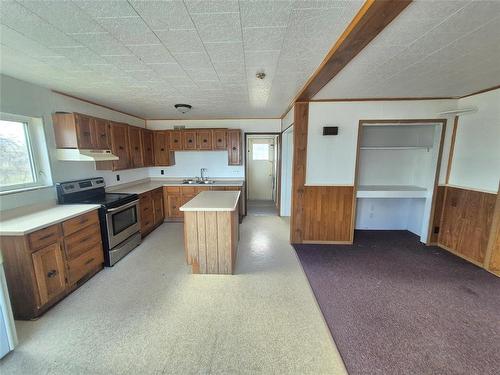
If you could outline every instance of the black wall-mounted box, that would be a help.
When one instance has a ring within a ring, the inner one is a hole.
[[[331,127],[331,126],[329,127],[323,127],[323,135],[338,135],[338,128],[337,126]]]

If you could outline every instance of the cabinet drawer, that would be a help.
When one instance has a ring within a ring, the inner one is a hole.
[[[95,225],[85,227],[85,228],[69,236],[65,237],[65,250],[66,256],[68,260],[76,258],[90,249],[96,245],[101,243],[101,234],[99,225],[95,224]]]
[[[152,211],[151,211],[145,215],[141,216],[141,229],[144,233],[146,231],[154,225],[154,216]]]
[[[179,194],[181,191],[181,187],[177,186],[167,186],[166,185],[165,190],[168,193],[175,194],[175,193]]]
[[[28,235],[29,242],[31,250],[36,250],[57,242],[60,236],[60,224],[56,224],[51,226],[41,229]]]
[[[99,220],[97,210],[95,210],[90,212],[71,219],[67,220],[63,223],[63,231],[65,236],[69,235],[89,225],[94,224],[99,224]]]
[[[194,195],[196,192],[196,187],[192,186],[188,186],[186,187],[182,187],[182,194],[185,195]]]
[[[69,283],[73,285],[91,271],[103,263],[103,252],[101,244],[98,244],[90,250],[82,254],[78,257],[72,260],[68,261],[68,277]]]

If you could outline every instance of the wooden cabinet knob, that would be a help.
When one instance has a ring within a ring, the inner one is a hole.
[[[48,272],[47,275],[48,278],[52,278],[56,276],[57,275],[57,271],[56,270],[52,270]]]
[[[138,151],[138,147],[135,147],[135,150]]]
[[[190,139],[189,138],[188,143],[192,143],[193,141],[194,140]]]
[[[82,133],[86,136],[90,136],[90,132],[86,131]]]
[[[178,140],[176,139],[174,139],[174,143],[178,143]]]
[[[218,139],[218,142],[221,143],[222,141],[222,139]]]
[[[161,151],[164,151],[164,148],[161,148]]]
[[[203,142],[206,143],[208,142],[207,139],[204,139]]]
[[[238,148],[234,147],[233,146],[232,150],[236,150]]]

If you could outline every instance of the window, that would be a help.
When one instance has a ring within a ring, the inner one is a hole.
[[[34,119],[11,115],[1,114],[0,121],[0,193],[8,192],[47,185],[51,181],[47,181],[47,176],[40,167],[48,164],[48,156],[40,157],[40,143],[45,141],[43,135],[43,127],[40,120],[38,127]],[[50,170],[47,166],[44,170]]]
[[[268,161],[269,159],[269,144],[261,144],[253,143],[252,148],[252,154],[253,160],[264,160]]]

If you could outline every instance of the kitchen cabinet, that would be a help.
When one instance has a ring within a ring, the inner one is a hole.
[[[226,129],[214,129],[212,130],[213,134],[212,138],[213,142],[213,149],[216,150],[227,150],[227,133]]]
[[[183,149],[182,138],[182,131],[177,130],[174,130],[170,131],[170,149],[179,151]]]
[[[213,146],[212,145],[212,132],[209,128],[208,130],[199,130],[195,133],[197,133],[197,148],[200,150],[212,150]]]
[[[170,137],[169,131],[154,131],[154,142],[155,164],[157,166],[168,166],[175,165],[175,156],[174,152],[169,149]]]
[[[109,130],[109,121],[77,113],[67,113],[57,112],[52,115],[53,125],[56,143],[57,148],[99,149],[110,149]]]
[[[128,136],[130,155],[130,167],[135,168],[144,167],[143,150],[142,140],[141,137],[142,133],[141,128],[136,127],[132,126],[128,126]]]
[[[197,148],[197,131],[185,130],[182,133],[183,146],[183,150],[196,150]]]
[[[162,187],[154,190],[139,194],[140,215],[141,225],[141,234],[143,238],[147,235],[152,231],[164,221],[163,192]]]
[[[179,194],[167,194],[166,206],[167,212],[167,217],[170,219],[177,220],[182,218],[182,214],[180,210],[179,209],[181,205],[182,207],[182,196]]]
[[[154,218],[154,225],[156,226],[161,224],[164,220],[164,214],[163,193],[162,188],[158,188],[158,189],[153,190],[151,194],[153,210]]]
[[[129,145],[128,138],[128,125],[126,124],[112,122],[110,125],[110,131],[112,150],[113,154],[119,157],[120,159],[112,162],[113,170],[121,170],[129,168],[131,164],[130,161]]]
[[[42,249],[38,250],[32,254],[33,267],[40,301],[40,305],[44,305],[53,300],[63,293],[66,288],[66,282],[65,269],[60,244],[61,243],[57,242]]]
[[[141,129],[141,130],[143,157],[144,166],[147,167],[154,166],[154,155],[153,136],[153,132],[149,130],[143,129]]]
[[[228,161],[228,165],[242,165],[242,157],[241,134],[241,130],[237,129],[228,129],[227,132],[227,139]]]
[[[95,210],[56,224],[49,225],[34,232],[25,235],[7,236],[0,236],[0,245],[4,260],[6,277],[15,319],[31,319],[36,318],[103,268],[103,253],[99,220],[97,210]]]

